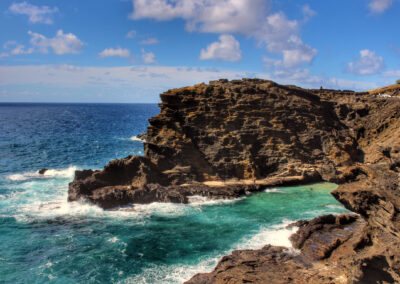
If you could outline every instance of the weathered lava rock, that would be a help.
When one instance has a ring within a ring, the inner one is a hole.
[[[204,196],[210,199],[232,199],[261,190],[261,186],[256,184],[244,185],[231,185],[214,187],[201,184],[182,185],[177,185],[163,186],[159,184],[146,184],[139,187],[135,187],[130,185],[126,186],[108,186],[93,190],[89,195],[85,195],[86,199],[96,204],[105,209],[136,203],[137,204],[148,204],[154,202],[188,203],[190,196]]]
[[[43,168],[39,170],[38,173],[42,175],[46,173],[48,170],[47,168]]]
[[[258,180],[268,178],[302,177],[303,181],[331,180],[335,182],[343,167],[347,167],[360,159],[356,140],[347,126],[341,122],[335,110],[334,103],[323,100],[312,92],[295,87],[282,86],[270,81],[254,79],[230,81],[222,80],[179,89],[169,90],[161,95],[160,113],[151,119],[146,135],[144,146],[145,153],[143,157],[131,156],[124,159],[111,161],[102,171],[84,172],[77,171],[74,181],[70,184],[69,199],[71,201],[84,197],[92,201],[97,192],[110,193],[107,199],[116,198],[115,204],[123,200],[129,200],[134,203],[143,202],[126,197],[128,192],[132,191],[131,197],[141,187],[147,184],[158,184],[162,186],[179,185],[196,182],[236,179]],[[160,201],[171,201],[161,194]],[[177,201],[186,200],[182,195]]]

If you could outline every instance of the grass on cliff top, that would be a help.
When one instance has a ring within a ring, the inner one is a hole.
[[[394,91],[399,90],[400,92],[400,84],[394,84],[390,85],[374,89],[368,90],[366,91],[372,95],[382,93]]]

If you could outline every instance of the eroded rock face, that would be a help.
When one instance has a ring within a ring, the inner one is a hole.
[[[115,195],[116,201],[126,199],[118,196],[117,191],[121,189],[121,196],[147,184],[158,184],[163,186],[178,185],[187,183],[234,179],[250,179],[281,178],[299,176],[305,181],[327,180],[335,182],[342,169],[361,159],[356,140],[349,129],[339,118],[333,103],[323,99],[309,91],[294,87],[282,86],[270,81],[251,79],[245,79],[230,82],[226,80],[214,81],[208,85],[202,84],[192,87],[170,90],[161,95],[160,114],[152,118],[146,134],[145,153],[144,157],[131,156],[124,159],[111,161],[102,171],[88,172],[77,172],[75,179],[70,185],[69,201],[73,201],[83,197],[93,201],[103,188],[103,195],[110,191],[110,198]],[[176,200],[185,200],[185,190],[177,190],[183,192],[182,197]]]
[[[242,81],[217,81],[186,88],[171,90],[161,95],[162,102],[160,114],[151,119],[145,149],[146,155],[163,171],[178,165],[191,167],[194,178],[199,181],[207,180],[217,174],[225,178],[263,178],[286,171],[290,165],[295,171],[308,166],[325,175],[324,171],[320,169],[321,165],[332,169],[350,164],[359,159],[355,139],[350,135],[349,130],[338,118],[331,102],[321,101],[320,97],[301,89],[282,86],[272,82],[260,80],[244,80]]]
[[[107,209],[131,203],[170,202],[186,203],[191,195],[201,195],[213,198],[230,198],[260,190],[266,186],[312,182],[321,180],[337,182],[341,185],[332,194],[349,209],[360,216],[326,216],[296,223],[301,228],[291,239],[298,253],[294,254],[286,248],[267,246],[260,250],[236,251],[221,260],[213,272],[197,275],[187,283],[400,283],[400,101],[397,90],[390,89],[393,97],[381,96],[374,93],[330,90],[306,90],[293,86],[282,86],[270,81],[250,79],[231,81],[221,80],[185,88],[171,90],[161,94],[160,114],[151,119],[144,144],[145,152],[144,157],[132,156],[111,162],[101,171],[77,171],[69,190],[69,200],[87,199]],[[214,186],[206,183],[221,180],[228,182]]]

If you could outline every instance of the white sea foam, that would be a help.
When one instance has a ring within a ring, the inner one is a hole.
[[[28,176],[31,178],[36,176],[36,173],[32,172],[32,173],[19,174],[15,174],[7,176],[7,179],[14,181],[17,181],[24,180],[28,179],[27,175]]]
[[[105,210],[93,204],[84,201],[74,202],[67,202],[68,190],[67,186],[54,179],[55,180],[42,181],[42,180],[26,182],[23,186],[24,191],[11,192],[6,198],[1,200],[6,200],[10,208],[14,213],[15,219],[20,222],[31,222],[38,219],[53,219],[59,217],[71,218],[80,217],[115,219],[127,219],[138,222],[145,220],[154,215],[169,216],[182,216],[188,214],[193,214],[194,210],[201,210],[201,207],[207,205],[215,205],[237,201],[235,200],[211,200],[200,198],[189,204],[180,204],[155,202],[150,204],[135,204],[134,206],[118,208],[111,210]]]
[[[330,208],[333,210],[331,211],[324,209],[316,210],[312,210],[304,212],[305,215],[310,217],[306,217],[308,218],[314,218],[318,216],[326,215],[330,214],[335,215],[339,215],[344,212],[338,212],[334,211],[334,208]],[[339,210],[339,207],[338,208]]]
[[[298,228],[294,227],[288,229],[285,227],[293,221],[285,220],[281,224],[262,228],[254,235],[252,235],[241,240],[229,250],[207,258],[202,260],[197,265],[187,265],[183,264],[171,265],[153,265],[150,267],[143,269],[141,273],[133,277],[130,277],[118,283],[128,284],[139,283],[148,284],[153,283],[157,284],[166,283],[182,283],[188,280],[196,274],[212,271],[220,259],[225,255],[231,254],[231,250],[244,249],[258,249],[268,244],[279,246],[286,246],[285,252],[289,254],[299,254],[298,250],[293,249],[289,240],[290,235],[296,232]]]
[[[111,237],[113,238],[109,238],[107,241],[111,243],[115,243],[119,241],[118,237]]]
[[[63,177],[72,177],[75,169],[71,170],[50,170],[48,175],[54,178],[42,179],[35,179],[25,182],[19,186],[19,191],[14,192],[1,201],[9,203],[17,221],[22,222],[31,222],[38,219],[53,220],[59,217],[68,218],[84,217],[88,218],[102,218],[107,221],[114,222],[119,219],[137,223],[146,222],[147,218],[153,215],[174,216],[192,214],[206,206],[235,202],[244,198],[215,200],[199,196],[193,196],[189,198],[189,204],[155,203],[144,205],[138,205],[105,211],[97,206],[83,202],[67,202],[67,185]],[[284,246],[288,247],[288,253],[295,253],[288,239],[291,234],[295,232],[297,228],[285,229],[286,225],[292,222],[286,219],[282,224],[268,227],[263,227],[240,240],[228,250],[220,252],[203,259],[194,265],[177,264],[173,265],[156,265],[146,268],[138,275],[126,279],[120,283],[181,283],[189,279],[196,273],[211,271],[222,257],[231,253],[231,250],[240,249],[255,249],[260,248],[267,244]],[[126,244],[111,235],[104,240],[112,246],[120,246],[121,253],[125,254]]]
[[[138,214],[144,218],[152,215],[173,216],[178,216],[185,215],[187,212],[189,208],[183,204],[168,203],[154,202],[155,203],[145,204],[135,204],[132,208],[124,209],[120,209],[117,211],[134,212]]]
[[[219,205],[229,203],[233,203],[246,198],[244,197],[237,198],[231,199],[211,199],[204,196],[193,195],[195,196],[190,196],[188,197],[189,201],[189,205],[195,206],[214,205]]]
[[[236,245],[234,249],[259,249],[268,244],[275,246],[283,246],[288,248],[292,247],[289,237],[297,231],[298,227],[285,228],[290,224],[295,221],[285,219],[281,224],[265,227],[260,228],[258,232],[251,236],[243,239]]]
[[[6,194],[4,198],[0,199],[5,208],[11,213],[18,222],[31,222],[40,219],[50,220],[56,218],[74,218],[78,217],[103,218],[127,218],[136,220],[143,219],[143,214],[136,212],[114,211],[106,211],[95,205],[83,201],[77,202],[68,202],[68,186],[65,178],[72,178],[76,167],[72,167],[62,170],[50,170],[46,178],[38,178],[26,181],[21,184],[10,186],[13,190]]]
[[[322,206],[333,209],[343,209],[343,205],[339,204],[326,204]]]
[[[271,189],[267,189],[263,192],[270,193],[284,193],[283,191],[278,188],[269,188]]]
[[[101,218],[111,221],[120,219],[129,220],[135,222],[141,222],[153,215],[174,216],[184,215],[192,211],[191,206],[182,204],[162,203],[153,203],[145,205],[137,205],[130,207],[118,208],[114,210],[104,210],[97,206],[85,201],[67,202],[68,194],[68,187],[64,184],[57,184],[57,180],[40,181],[40,180],[23,183],[25,191],[13,192],[8,195],[6,199],[1,200],[6,201],[9,209],[14,212],[13,216],[19,222],[30,222],[40,219],[48,220],[60,217],[69,219],[78,217]]]
[[[133,277],[130,277],[118,283],[125,284],[137,284],[135,283],[148,284],[183,283],[188,280],[194,275],[198,273],[207,272],[214,268],[223,254],[217,256],[201,261],[196,265],[186,265],[182,264],[172,265],[153,265],[147,268],[143,269],[141,273]]]
[[[97,206],[83,201],[77,202],[68,202],[68,187],[65,178],[72,179],[77,168],[72,166],[64,169],[48,169],[43,176],[36,172],[28,172],[8,176],[8,179],[14,181],[23,181],[23,183],[17,185],[17,188],[0,197],[1,202],[5,202],[7,207],[18,222],[31,222],[38,219],[71,218],[87,216],[91,218],[124,219],[140,222],[154,215],[171,216],[180,216],[193,213],[202,210],[202,206],[216,205],[235,202],[244,198],[230,199],[222,199],[214,200],[199,196],[193,196],[189,198],[189,204],[183,204],[163,203],[155,202],[150,204],[142,205],[137,204],[133,206],[104,211],[104,210]]]
[[[27,172],[20,174],[14,174],[7,176],[7,179],[14,181],[23,181],[32,179],[45,178],[71,178],[75,175],[74,174],[77,169],[75,166],[73,166],[63,169],[49,169],[43,174],[39,174],[39,172],[38,171],[34,172]]]
[[[122,208],[114,210],[104,210],[97,206],[87,202],[82,201],[76,202],[67,202],[67,195],[65,195],[61,198],[54,201],[35,201],[35,202],[19,206],[15,215],[16,220],[20,222],[30,222],[39,219],[49,219],[49,220],[60,217],[63,218],[77,218],[82,217],[108,220],[108,221],[113,222],[117,220],[128,220],[140,224],[153,215],[176,216],[174,215],[184,214],[183,210],[180,211],[175,208],[165,206],[162,208],[157,208],[158,205],[154,204],[148,205],[140,205],[141,208]]]
[[[77,167],[73,166],[70,167],[65,169],[50,169],[46,171],[43,175],[45,177],[52,178],[54,177],[59,178],[57,177],[64,178],[73,178],[76,170],[77,170]]]
[[[110,213],[116,216],[121,215],[119,216],[125,215],[124,217],[132,216],[136,214],[136,218],[144,218],[149,217],[153,215],[172,216],[180,216],[193,213],[193,210],[201,210],[202,206],[218,205],[236,202],[245,198],[227,199],[219,199],[215,200],[200,196],[189,196],[189,204],[165,203],[158,202],[154,202],[149,204],[136,204],[132,206],[124,207],[109,211],[106,213]]]
[[[134,141],[138,141],[144,143],[145,141],[145,140],[140,138],[136,136],[131,136],[129,139],[129,140]]]
[[[50,267],[54,265],[52,264],[54,263],[48,262],[46,263],[46,267]]]
[[[59,217],[63,217],[70,218],[82,216],[97,216],[101,215],[103,210],[98,207],[93,205],[75,202],[68,203],[66,195],[64,200],[44,201],[36,200],[32,202],[19,205],[18,206],[15,211],[14,217],[18,222],[27,223],[40,219],[48,220],[54,219]]]

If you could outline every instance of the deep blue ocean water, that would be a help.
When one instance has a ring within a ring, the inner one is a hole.
[[[337,185],[325,183],[304,186],[273,188],[246,198],[229,201],[212,201],[195,196],[188,205],[155,203],[110,211],[105,211],[95,206],[78,202],[67,203],[68,182],[72,181],[75,169],[92,168],[100,169],[112,159],[143,154],[143,145],[135,136],[146,131],[149,118],[158,113],[158,105],[134,104],[0,104],[0,283],[181,283],[196,273],[210,271],[222,256],[230,253],[233,249],[260,248],[267,243],[291,246],[287,238],[294,230],[285,229],[285,225],[295,220],[314,217],[326,213],[340,213],[346,211],[329,193]],[[39,176],[36,171],[45,167],[51,169],[43,176]]]

